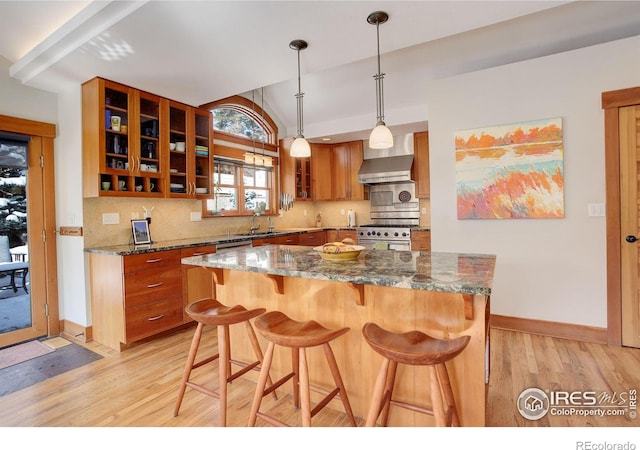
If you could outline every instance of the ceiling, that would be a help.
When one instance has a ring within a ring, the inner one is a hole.
[[[580,48],[640,34],[640,1],[293,1],[0,1],[0,56],[10,61],[10,76],[31,87],[57,92],[72,88],[97,75],[195,106],[236,94],[256,93],[256,102],[262,102],[259,89],[264,88],[264,105],[290,136],[296,132],[297,55],[288,45],[294,39],[305,39],[310,46],[300,53],[305,135],[312,141],[329,134],[340,141],[367,132],[375,123],[376,30],[365,20],[371,11],[382,10],[389,14],[389,21],[380,26],[381,66],[385,76],[385,119],[395,133],[426,124],[425,98],[420,86],[434,78],[459,74]]]

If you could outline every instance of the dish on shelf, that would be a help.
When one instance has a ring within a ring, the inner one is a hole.
[[[175,183],[171,183],[170,186],[170,188],[175,189],[184,189],[184,184]]]
[[[178,173],[178,169],[176,169],[172,168],[171,170],[170,168],[170,173]]]
[[[195,192],[198,194],[206,194],[208,193],[208,189],[206,188],[195,188]]]
[[[364,246],[345,244],[341,242],[332,242],[313,248],[313,250],[319,253],[323,260],[355,260],[365,248]]]

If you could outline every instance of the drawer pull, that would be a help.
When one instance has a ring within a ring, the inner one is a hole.
[[[154,317],[151,317],[146,320],[150,321],[155,321],[163,318],[164,316],[164,314],[159,315]]]
[[[162,286],[164,283],[165,282],[160,282],[158,283],[147,285],[147,288],[154,288]]]
[[[158,259],[154,259],[146,260],[146,263],[155,263],[160,262],[164,259],[162,258],[156,258]]]
[[[195,254],[194,252],[192,256],[201,256],[205,254],[204,252],[196,252]]]

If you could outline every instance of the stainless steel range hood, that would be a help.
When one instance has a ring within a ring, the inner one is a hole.
[[[358,173],[358,182],[362,184],[373,184],[392,183],[412,181],[411,171],[413,163],[414,147],[413,133],[403,134],[405,135],[394,136],[394,147],[387,149],[372,149],[365,146],[364,155],[364,159]]]

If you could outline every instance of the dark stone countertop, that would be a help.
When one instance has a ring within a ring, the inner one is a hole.
[[[418,252],[385,250],[363,250],[356,260],[348,261],[331,261],[323,260],[318,252],[314,251],[312,247],[280,245],[269,245],[260,247],[245,247],[224,249],[213,254],[191,257],[182,259],[183,264],[277,275],[382,286],[455,293],[490,295],[492,284],[496,257],[492,255]]]

